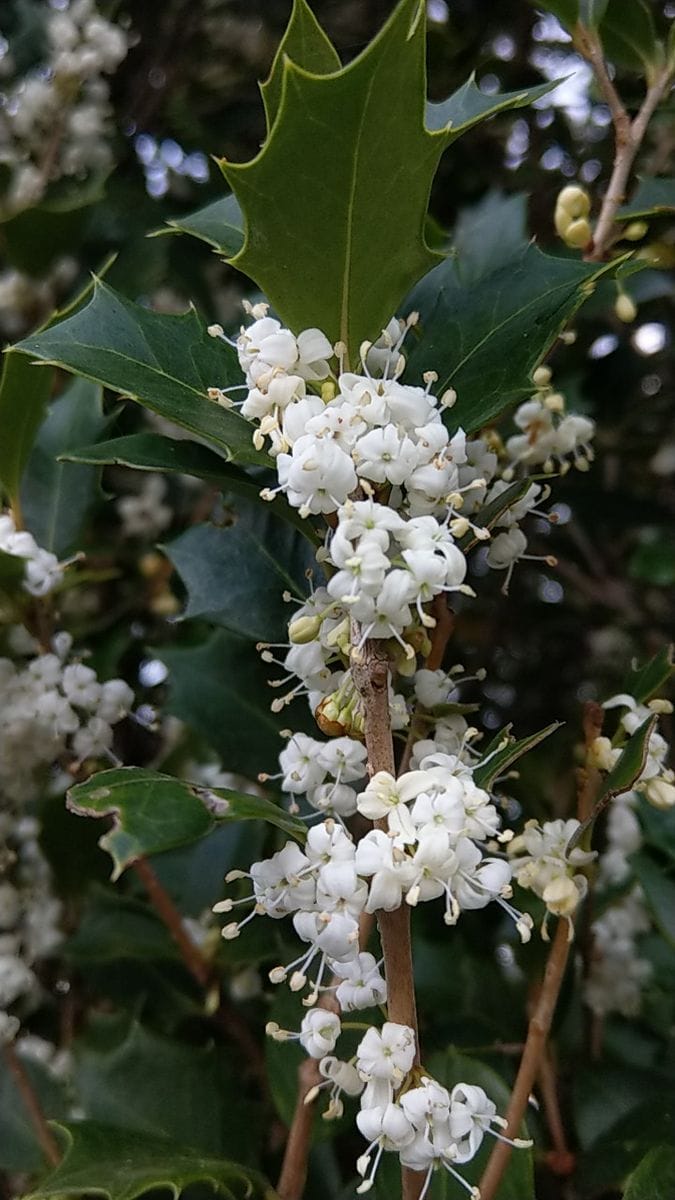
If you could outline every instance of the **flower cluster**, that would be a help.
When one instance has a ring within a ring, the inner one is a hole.
[[[636,886],[609,907],[592,925],[592,955],[589,972],[584,989],[584,1001],[597,1016],[605,1016],[611,1012],[617,1012],[627,1017],[636,1016],[640,1011],[643,985],[650,979],[652,969],[649,961],[640,957],[638,950],[638,938],[652,927],[640,888]]]
[[[62,581],[63,569],[57,558],[53,553],[38,546],[34,538],[29,532],[17,529],[13,517],[8,513],[1,513],[0,518],[0,551],[24,561],[24,577],[21,584],[25,591],[36,597],[43,597],[53,590]]]
[[[39,996],[40,986],[34,970],[37,961],[54,953],[61,939],[60,927],[61,905],[52,892],[50,872],[38,843],[39,825],[33,817],[24,816],[17,820],[6,811],[0,817],[0,1043],[13,1040],[20,1026],[19,1015],[31,1007]]]
[[[27,75],[14,81],[5,93],[0,110],[0,160],[11,169],[10,183],[2,200],[2,208],[10,214],[39,202],[51,181],[64,177],[81,178],[85,175],[108,170],[111,164],[109,88],[104,76],[115,70],[127,53],[128,39],[123,31],[100,15],[92,0],[73,0],[66,11],[46,10],[45,33],[48,50],[46,61]]]
[[[571,917],[586,894],[588,878],[580,871],[596,858],[595,851],[585,851],[577,846],[570,848],[570,843],[581,824],[575,819],[565,820],[557,819],[540,825],[536,820],[528,821],[522,833],[510,842],[508,849],[515,878],[519,886],[531,890],[544,901],[547,910],[542,928],[542,936],[546,937],[546,919],[549,912],[559,917]]]
[[[603,703],[605,710],[616,708],[626,709],[620,719],[619,744],[615,744],[606,737],[596,738],[591,749],[591,764],[602,770],[610,770],[622,753],[622,736],[631,735],[647,720],[659,714],[672,713],[672,703],[664,700],[654,700],[646,704],[640,704],[628,693],[619,693]],[[655,726],[648,739],[646,760],[633,787],[655,808],[665,810],[675,807],[675,772],[665,765],[669,749],[668,744]]]
[[[51,653],[32,653],[29,659],[16,663],[8,658],[0,658],[0,790],[9,801],[25,801],[33,796],[38,774],[66,755],[70,759],[110,757],[114,725],[127,715],[133,702],[133,692],[123,680],[116,678],[100,684],[93,669],[80,662],[69,660],[72,640],[68,634],[60,633],[53,638]]]

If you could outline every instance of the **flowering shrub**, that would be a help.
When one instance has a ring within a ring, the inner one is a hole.
[[[207,1183],[227,1195],[399,1194],[406,1200],[468,1194],[475,1200],[665,1196],[675,1174],[667,1049],[672,1023],[675,774],[668,764],[670,653],[662,637],[604,671],[574,710],[569,734],[555,721],[514,731],[515,689],[497,688],[481,655],[480,619],[514,609],[527,571],[559,570],[557,527],[568,510],[562,489],[610,465],[613,445],[564,372],[579,309],[611,299],[615,321],[632,322],[638,309],[626,289],[645,263],[633,248],[673,204],[668,180],[628,182],[673,77],[673,57],[648,16],[635,18],[630,69],[644,82],[639,109],[629,116],[607,63],[618,55],[616,5],[551,5],[603,97],[616,139],[613,170],[596,194],[575,182],[560,189],[549,219],[563,246],[550,255],[528,240],[509,200],[497,194],[450,239],[429,215],[429,196],[444,153],[490,118],[542,103],[556,80],[503,92],[468,80],[442,101],[426,101],[426,6],[400,0],[375,38],[345,67],[304,0],[297,0],[263,90],[267,138],[250,163],[219,162],[231,193],[169,223],[214,248],[246,281],[228,320],[211,290],[206,315],[100,276],[5,352],[0,398],[0,797],[0,1037],[6,1068],[0,1111],[19,1128],[0,1144],[8,1196],[103,1194],[117,1200]],[[43,23],[43,58],[23,75],[12,60],[0,115],[5,226],[48,203],[73,176],[84,189],[113,165],[109,77],[136,42],[132,22],[113,23],[86,0],[54,4]],[[43,273],[35,317],[81,270]],[[30,325],[30,302],[5,323],[12,337]],[[539,694],[556,691],[544,660],[537,664]],[[7,303],[22,282],[12,266],[3,283]],[[618,608],[634,622],[639,601],[623,593]],[[595,1081],[619,1096],[607,1117]],[[480,705],[492,691],[505,715]]]

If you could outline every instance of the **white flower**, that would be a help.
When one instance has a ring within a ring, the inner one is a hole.
[[[335,511],[356,487],[357,479],[352,459],[332,440],[323,440],[310,435],[303,435],[293,445],[292,455],[280,454],[276,460],[280,484],[292,506],[299,508],[302,515]]]
[[[515,527],[506,532],[498,534],[491,542],[487,552],[487,562],[490,567],[500,570],[510,568],[524,554],[527,547],[527,539],[519,528]]]
[[[337,987],[336,998],[344,1011],[358,1010],[385,1003],[387,996],[387,986],[373,955],[367,952],[361,952],[352,962],[335,964],[335,973],[344,981]]]
[[[387,818],[389,831],[405,842],[414,842],[416,834],[410,811],[407,806],[410,801],[416,799],[428,784],[428,778],[424,772],[417,771],[404,773],[397,780],[387,771],[381,771],[373,775],[366,788],[357,799],[358,810],[365,816],[373,820]]]
[[[301,1024],[300,1041],[309,1056],[319,1059],[332,1052],[341,1033],[341,1025],[339,1016],[335,1013],[316,1008],[306,1014]]]
[[[361,1041],[357,1050],[356,1061],[357,1069],[364,1080],[379,1079],[400,1083],[411,1069],[415,1056],[415,1035],[413,1029],[407,1026],[392,1022],[385,1022],[380,1030],[374,1027],[369,1028]]]

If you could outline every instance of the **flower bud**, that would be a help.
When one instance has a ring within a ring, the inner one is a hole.
[[[625,293],[621,293],[617,298],[614,307],[615,313],[618,319],[625,323],[630,323],[634,321],[637,315],[637,306],[629,295]]]
[[[652,806],[663,811],[675,807],[675,785],[663,778],[653,778],[645,783],[642,789],[644,793],[645,797]]]
[[[570,222],[562,234],[563,239],[567,245],[573,248],[582,249],[591,241],[592,237],[591,227],[587,219],[581,218]]]
[[[546,387],[551,383],[552,373],[550,368],[544,365],[540,365],[533,373],[533,382],[537,388],[542,388]]]
[[[631,221],[624,229],[623,238],[631,242],[640,240],[645,236],[648,231],[648,224],[645,220]]]
[[[566,212],[571,219],[575,219],[588,216],[591,207],[590,198],[586,190],[577,185],[567,185],[561,190],[556,200],[556,209]]]
[[[289,638],[293,644],[305,644],[309,643],[317,638],[319,634],[321,626],[321,622],[319,616],[303,616],[297,618],[291,622],[288,628]]]

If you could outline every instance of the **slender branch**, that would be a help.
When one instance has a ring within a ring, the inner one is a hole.
[[[306,1101],[309,1091],[322,1082],[317,1059],[309,1057],[302,1061],[298,1070],[298,1087],[296,1104],[285,1149],[283,1162],[276,1191],[281,1200],[301,1200],[306,1180],[312,1129],[315,1113],[315,1103]],[[366,949],[374,924],[373,914],[362,913],[359,920],[359,948]],[[339,1013],[340,1007],[332,990],[323,992],[316,1007]],[[340,982],[339,977],[333,976],[330,983],[331,988]]]
[[[48,1124],[39,1099],[35,1091],[31,1080],[17,1052],[14,1044],[10,1043],[3,1046],[3,1052],[8,1068],[12,1075],[24,1106],[28,1114],[43,1153],[48,1161],[52,1166],[57,1166],[61,1159],[61,1153],[57,1142]]]
[[[672,67],[665,65],[649,85],[642,104],[636,116],[632,121],[608,73],[600,40],[595,32],[578,24],[575,31],[575,45],[592,67],[602,96],[610,111],[615,134],[615,151],[613,169],[594,232],[592,248],[586,258],[592,261],[602,261],[613,241],[614,226],[617,210],[624,200],[629,176],[636,156],[644,138],[650,119],[667,90],[672,77]]]
[[[365,716],[365,737],[368,754],[368,770],[371,775],[383,770],[395,775],[395,764],[388,695],[389,665],[382,646],[377,640],[368,640],[361,653],[353,655],[352,672],[355,684],[363,701]],[[420,1063],[420,1051],[413,972],[410,907],[403,904],[392,912],[378,911],[377,917],[387,982],[387,1010],[390,1021],[411,1027],[415,1033],[416,1063]],[[402,1200],[417,1200],[423,1183],[423,1174],[402,1166]],[[387,829],[386,819],[375,822],[376,827]]]
[[[569,928],[567,919],[559,919],[540,991],[534,1010],[529,1022],[526,1044],[506,1114],[507,1126],[504,1132],[509,1139],[516,1137],[543,1060],[546,1043],[570,951]],[[481,1200],[494,1200],[498,1188],[512,1152],[512,1147],[504,1142],[496,1141],[480,1183]]]
[[[432,601],[432,613],[436,621],[431,638],[431,647],[425,662],[426,670],[438,670],[442,665],[448,642],[454,630],[455,622],[455,614],[449,608],[445,594],[440,594]],[[409,730],[398,773],[402,774],[408,770],[415,743],[420,736],[420,721],[417,712],[413,712]]]
[[[171,897],[162,884],[147,859],[141,858],[133,862],[133,868],[145,887],[150,902],[165,926],[176,945],[186,968],[208,997],[216,990],[219,998],[217,1007],[209,1016],[227,1038],[238,1044],[263,1092],[267,1092],[267,1079],[264,1057],[257,1041],[246,1023],[234,1007],[228,1004],[222,993],[219,979],[212,965],[186,930],[181,914]]]
[[[546,1156],[546,1162],[550,1170],[557,1176],[566,1177],[574,1171],[576,1161],[575,1156],[569,1148],[560,1109],[555,1068],[550,1049],[547,1047],[541,1061],[538,1076],[538,1084],[544,1107],[547,1124],[553,1146]]]

